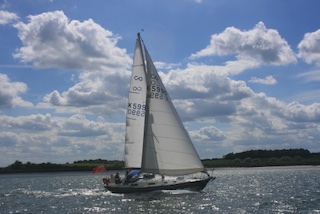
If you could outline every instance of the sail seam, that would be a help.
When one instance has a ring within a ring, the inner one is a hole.
[[[189,140],[185,140],[181,138],[176,138],[164,136],[157,136],[157,138],[167,139],[180,140],[178,141],[191,142]],[[152,135],[147,135],[150,136],[152,137]]]
[[[129,93],[139,94],[139,92],[137,92],[129,91]]]
[[[132,65],[132,67],[144,66],[144,64],[139,64],[137,65]]]

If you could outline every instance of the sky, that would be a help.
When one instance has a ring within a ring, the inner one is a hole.
[[[132,0],[97,0],[93,1],[85,0],[1,0],[0,8],[0,167],[8,166],[17,160],[24,162],[41,163],[45,162],[64,163],[87,159],[124,160],[125,115],[132,60],[137,33],[141,32],[142,37],[179,114],[201,158],[220,158],[229,153],[260,149],[288,149],[303,148],[313,152],[320,152],[320,1],[314,0],[305,1],[301,0],[282,1],[274,0],[166,0],[162,1]]]

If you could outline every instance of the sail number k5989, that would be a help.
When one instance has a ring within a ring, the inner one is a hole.
[[[145,115],[145,108],[146,106],[142,104],[134,103],[128,103],[128,106],[127,113],[131,115],[144,117]]]

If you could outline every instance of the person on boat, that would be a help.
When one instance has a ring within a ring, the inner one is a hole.
[[[125,178],[126,177],[127,177],[131,170],[129,168],[126,172]]]
[[[121,181],[118,171],[115,176],[115,182],[116,184],[120,184],[121,182]]]
[[[103,177],[103,182],[105,185],[109,185],[110,181],[110,179],[106,177],[104,179]]]
[[[125,178],[123,180],[124,184],[130,183],[129,182],[129,181],[132,176],[129,176],[129,174],[131,171],[129,168],[126,172]]]

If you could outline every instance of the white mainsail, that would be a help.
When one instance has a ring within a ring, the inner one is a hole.
[[[148,94],[147,98],[146,119],[143,154],[142,161],[142,171],[152,173],[167,175],[178,175],[189,174],[199,172],[205,170],[187,132],[184,127],[160,78],[149,54],[145,46],[144,47],[147,65],[147,82]]]
[[[145,118],[146,102],[147,85],[146,84],[146,74],[143,54],[140,39],[139,34],[136,43],[133,63],[131,79],[129,89],[128,103],[126,119],[126,125],[125,148],[125,168],[141,168],[144,131]]]

